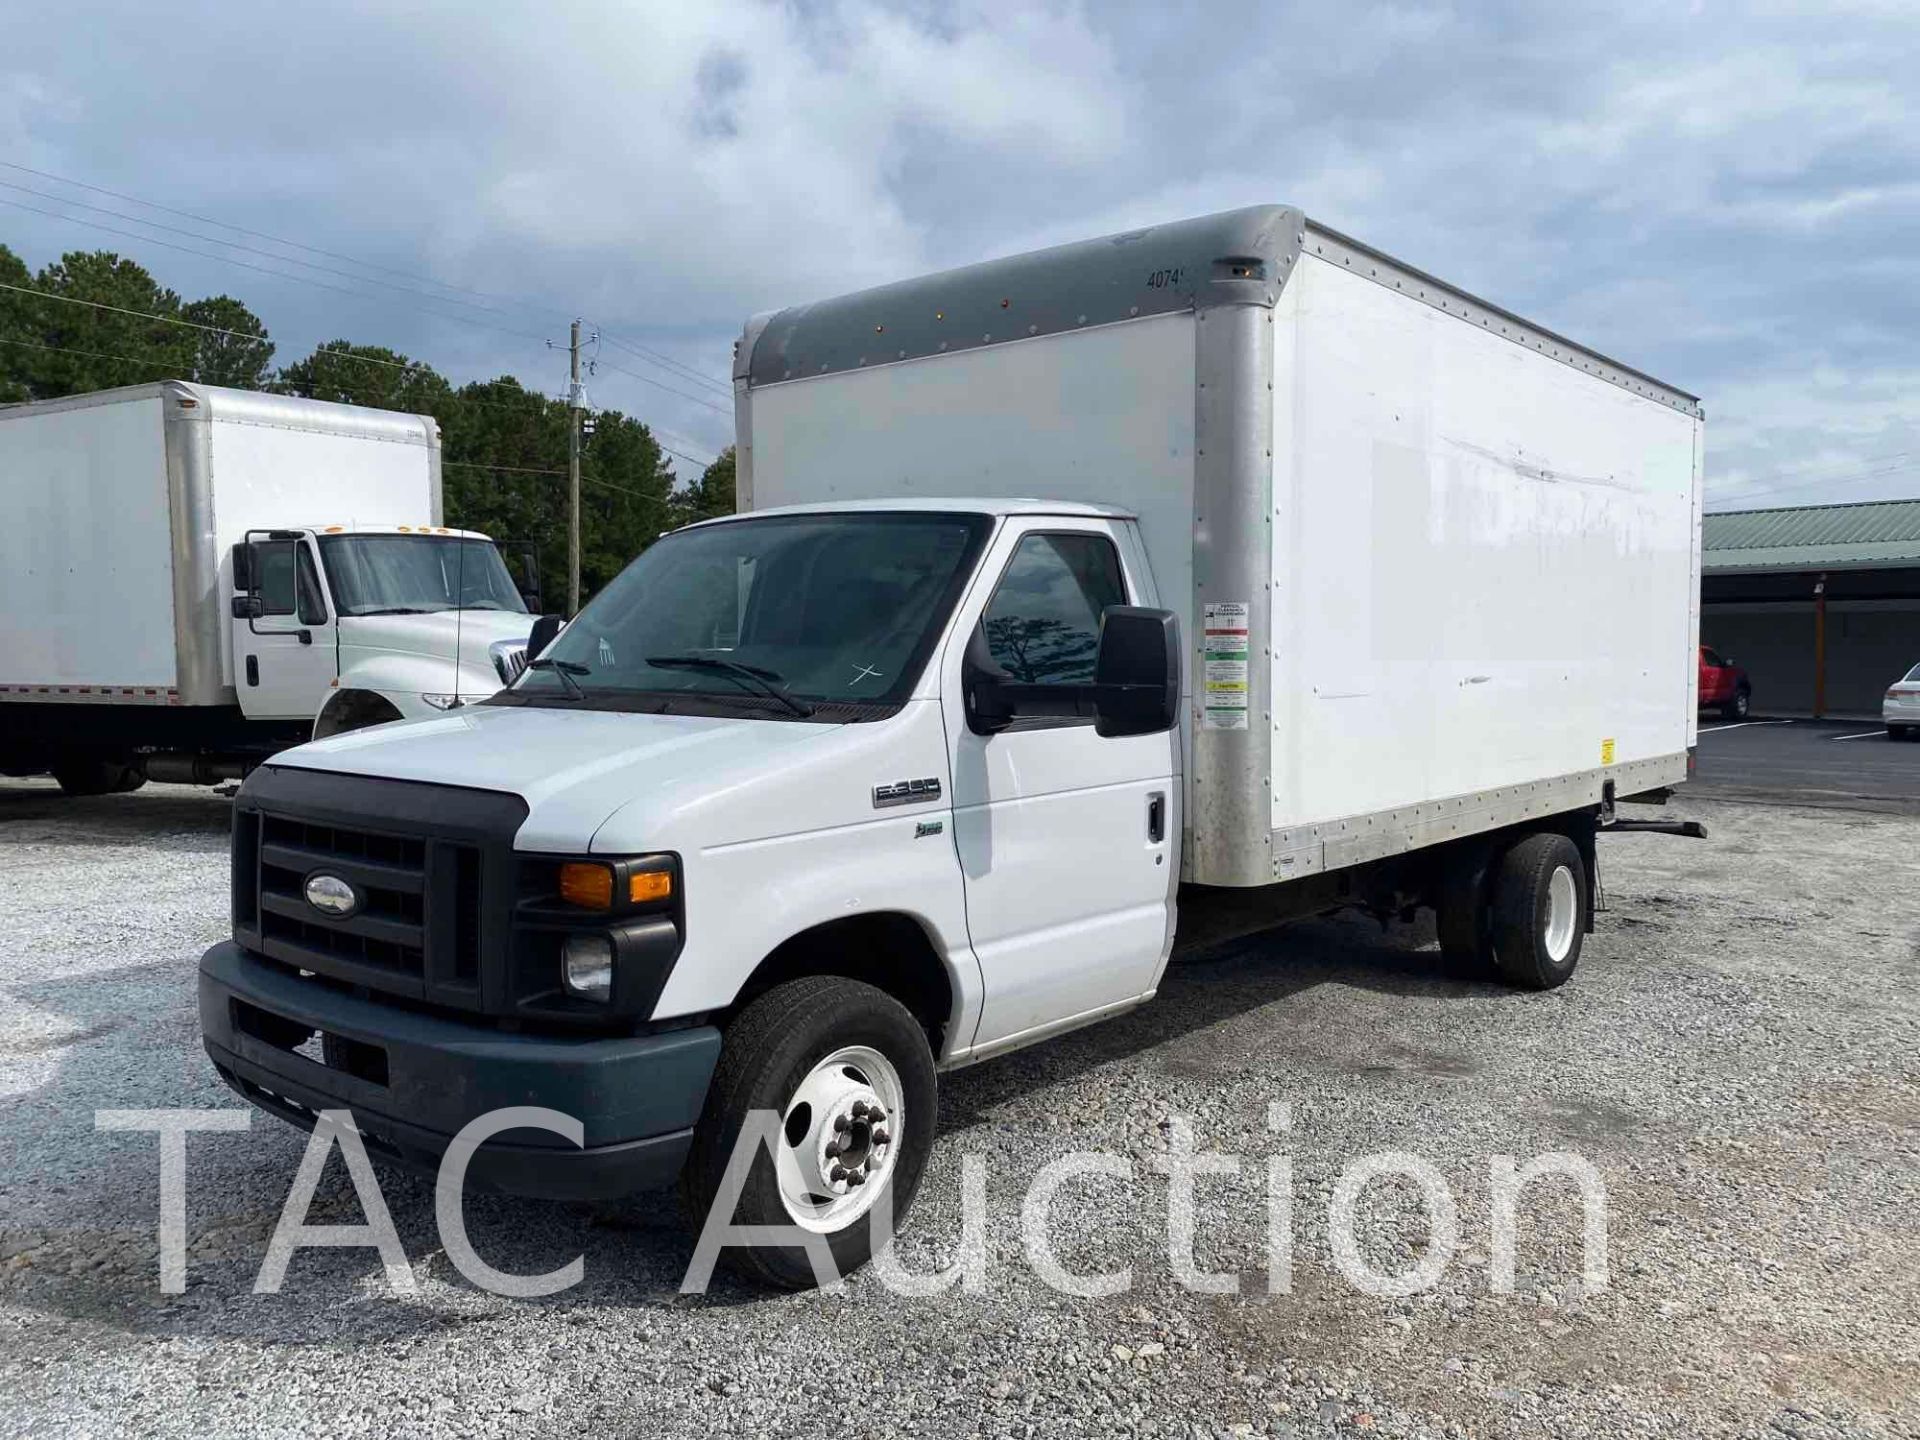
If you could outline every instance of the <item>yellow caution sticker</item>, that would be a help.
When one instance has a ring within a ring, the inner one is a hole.
[[[1601,741],[1600,750],[1601,758],[1600,762],[1602,766],[1612,766],[1615,762],[1615,738],[1606,738]]]

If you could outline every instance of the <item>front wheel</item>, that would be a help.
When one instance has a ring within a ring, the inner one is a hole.
[[[1494,879],[1492,930],[1494,960],[1503,979],[1520,988],[1543,990],[1557,987],[1571,977],[1580,957],[1587,913],[1587,868],[1579,848],[1564,834],[1541,831],[1519,840],[1502,858]]]
[[[878,988],[838,976],[815,976],[780,985],[754,1001],[730,1025],[681,1179],[681,1195],[691,1225],[701,1229],[722,1192],[722,1178],[751,1111],[772,1111],[779,1121],[771,1156],[763,1149],[756,1153],[730,1220],[735,1224],[794,1227],[824,1237],[842,1276],[865,1264],[882,1238],[874,1229],[876,1203],[885,1194],[896,1227],[909,1209],[931,1148],[936,1121],[937,1080],[927,1034],[906,1007]],[[728,1248],[721,1256],[730,1267],[752,1279],[791,1289],[808,1288],[817,1278],[804,1248],[759,1245]]]

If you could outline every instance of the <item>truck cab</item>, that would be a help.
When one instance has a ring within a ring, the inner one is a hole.
[[[513,1191],[600,1196],[718,1172],[728,1135],[700,1120],[713,1098],[723,1047],[756,1056],[752,1074],[793,1132],[763,1207],[858,1249],[871,1196],[891,1181],[908,1197],[930,1144],[933,1074],[1119,1012],[1152,997],[1172,945],[1181,828],[1178,622],[1164,610],[1131,512],[1083,504],[957,500],[787,508],[683,528],[646,550],[503,692],[433,718],[312,742],[254,771],[236,800],[234,938],[204,959],[200,1000],[207,1046],[222,1074],[252,1100],[295,1120],[348,1103],[372,1146],[428,1164],[493,1100],[546,1105],[583,1121],[581,1148],[529,1131],[480,1151],[475,1178]],[[760,1029],[808,1037],[824,1023],[846,1042],[798,1075],[766,1072]],[[328,1063],[298,1052],[318,1032]]]
[[[232,683],[249,720],[311,720],[316,739],[384,721],[449,710],[488,696],[519,674],[532,621],[496,546],[483,534],[437,526],[331,524],[252,532],[232,549]]]

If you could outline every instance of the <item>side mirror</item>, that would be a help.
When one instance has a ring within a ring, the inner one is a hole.
[[[1169,610],[1112,605],[1104,610],[1095,665],[1094,693],[1096,734],[1109,738],[1160,733],[1175,727],[1179,715],[1181,650],[1177,617]]]
[[[983,628],[976,626],[968,643],[963,662],[963,684],[969,728],[978,734],[995,734],[1007,729],[1017,716],[1017,705],[1008,687],[1012,680],[992,657]]]
[[[264,602],[258,593],[234,595],[230,603],[230,612],[234,619],[257,620],[264,615]]]
[[[540,590],[536,588],[519,591],[520,597],[529,613],[539,614],[543,604],[543,596]]]
[[[253,546],[251,542],[242,541],[235,543],[231,550],[232,588],[239,593],[255,589],[252,573]]]
[[[535,620],[527,645],[527,658],[529,662],[538,658],[550,645],[564,627],[565,619],[557,614],[545,614]]]

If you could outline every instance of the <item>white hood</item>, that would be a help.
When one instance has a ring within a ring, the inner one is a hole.
[[[483,610],[397,615],[342,616],[339,624],[341,685],[347,688],[414,696],[426,693],[453,693],[468,699],[480,699],[501,689],[502,679],[489,653],[489,646],[501,640],[525,642],[535,618],[524,613]]]
[[[345,616],[340,617],[342,647],[452,659],[457,641],[461,663],[491,670],[487,647],[501,639],[523,640],[530,634],[535,617],[524,613],[473,609],[462,611],[444,611],[421,614]]]
[[[842,733],[886,728],[761,719],[624,713],[573,709],[482,705],[344,734],[281,753],[271,764],[514,793],[526,800],[531,814],[518,839],[519,849],[581,852],[591,849],[671,848],[684,841],[695,816],[702,816],[701,835],[750,838],[787,818],[762,803],[764,787],[794,772],[817,774],[817,757],[843,748]],[[636,826],[624,826],[617,845],[595,844],[595,837],[610,816],[631,806],[647,812]]]

